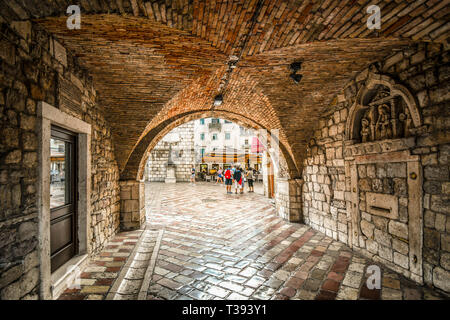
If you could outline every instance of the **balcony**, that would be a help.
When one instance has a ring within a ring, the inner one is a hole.
[[[208,125],[209,131],[218,131],[220,132],[222,128],[222,124],[220,123],[209,123]]]

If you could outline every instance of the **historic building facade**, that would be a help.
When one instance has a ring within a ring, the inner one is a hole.
[[[176,182],[185,182],[190,181],[191,170],[192,166],[196,164],[196,151],[194,145],[194,136],[195,134],[193,122],[189,122],[174,129],[159,142],[151,152],[147,163],[146,172],[144,177],[147,181],[154,182],[164,182],[167,176],[167,166],[169,163],[169,157],[171,158],[171,162],[175,167]]]
[[[196,149],[200,150],[200,154],[206,154],[224,147],[226,148],[244,151],[251,152],[251,146],[254,138],[256,138],[256,135],[252,129],[244,127],[225,119],[211,118],[207,118],[205,119],[200,119],[194,122],[194,141]]]
[[[233,151],[243,155],[246,154],[254,154],[248,162],[252,166],[258,168],[259,165],[256,153],[252,151],[252,142],[254,146],[257,138],[255,132],[251,128],[247,128],[224,119],[210,118],[202,118],[179,126],[168,133],[152,150],[148,159],[146,170],[144,175],[145,181],[156,182],[164,182],[167,175],[167,166],[169,162],[169,154],[171,154],[171,159],[176,169],[176,181],[181,182],[186,182],[190,181],[191,169],[193,165],[198,173],[201,169],[201,164],[204,163],[212,169],[212,164],[216,164],[223,168],[224,163],[229,165],[238,162],[234,160]],[[209,154],[227,149],[229,153],[228,159],[225,163],[220,159],[208,161],[204,158]],[[245,157],[243,157],[241,165],[245,166]]]

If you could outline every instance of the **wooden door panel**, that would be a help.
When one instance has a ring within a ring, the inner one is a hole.
[[[51,269],[52,271],[56,270],[73,257],[76,253],[74,244],[72,243],[58,252],[57,253],[57,254],[51,256]]]
[[[50,180],[50,191],[51,195],[50,204],[51,208],[50,223],[51,271],[53,272],[76,254],[78,245],[76,224],[77,218],[76,194],[77,186],[77,170],[76,161],[77,157],[76,142],[76,135],[64,129],[52,127],[50,147],[50,159],[51,163]]]
[[[74,212],[74,205],[72,204],[68,204],[54,209],[51,211],[51,215],[50,219],[52,220],[57,219],[63,216],[65,216]]]
[[[52,222],[51,227],[51,251],[52,255],[59,251],[64,247],[72,243],[73,240],[72,235],[73,222],[72,221],[72,215],[62,219],[56,222]]]

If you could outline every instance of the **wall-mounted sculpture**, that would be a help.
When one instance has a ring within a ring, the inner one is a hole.
[[[377,86],[377,91],[375,96],[361,111],[363,115],[360,121],[360,142],[367,142],[388,139],[409,137],[412,125],[410,113],[408,106],[401,97],[392,95],[391,96],[389,88],[379,85],[381,86]]]
[[[395,139],[406,138],[414,134],[422,124],[416,101],[407,89],[403,86],[397,84],[387,76],[371,73],[368,78],[365,85],[358,93],[356,101],[350,111],[349,118],[346,129],[347,140],[353,140],[354,143],[364,143],[389,139]]]

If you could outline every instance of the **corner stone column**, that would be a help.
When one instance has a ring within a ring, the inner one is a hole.
[[[276,184],[276,209],[278,216],[290,222],[300,222],[303,220],[302,209],[302,193],[303,179],[288,179],[278,178]]]
[[[145,187],[144,182],[132,180],[127,180],[125,181],[120,181],[120,202],[121,206],[120,219],[120,229],[123,231],[136,230],[141,228],[145,221]]]

